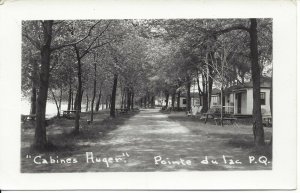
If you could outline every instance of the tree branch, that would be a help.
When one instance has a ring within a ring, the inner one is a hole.
[[[58,26],[56,31],[53,32],[53,35],[55,35],[60,32],[62,28],[65,24],[64,21],[62,21],[60,22],[55,23],[52,25],[58,25],[59,23],[59,26]]]
[[[87,48],[83,53],[84,54],[80,57],[82,57],[89,52],[90,48],[91,50],[95,48],[96,47],[91,48],[94,43],[95,43],[97,39],[103,35],[103,34],[108,28],[111,22],[112,21],[110,21],[102,32],[96,37],[95,37]],[[97,47],[99,47],[103,46],[101,45],[99,46]]]
[[[63,23],[65,21],[63,20],[59,20],[61,21],[53,22],[53,25],[57,25]]]
[[[111,40],[109,41],[99,45],[97,45],[91,48],[86,50],[80,57],[81,58],[82,58],[87,54],[94,49],[99,48],[97,47],[101,47],[112,42],[114,40]]]
[[[35,46],[39,51],[41,48],[41,46],[39,42],[34,40],[34,39],[30,37],[27,33],[22,33],[22,36],[26,37],[30,42],[33,46]]]
[[[93,26],[92,25],[88,32],[86,36],[79,40],[71,43],[67,43],[59,46],[54,47],[50,50],[52,51],[66,47],[71,46],[72,46],[81,42],[88,38],[91,34],[92,31],[97,24],[101,22],[102,21],[100,21],[96,22]]]
[[[243,30],[249,32],[249,28],[246,27],[242,25],[238,25],[236,26],[232,26],[221,30],[215,31],[210,32],[215,36],[218,36],[223,34],[226,33],[236,30]]]

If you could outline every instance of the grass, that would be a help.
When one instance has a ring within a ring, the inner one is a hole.
[[[88,121],[90,118],[90,113],[85,112],[81,113],[80,124],[80,129],[79,134],[73,134],[74,126],[74,119],[58,118],[56,117],[51,120],[51,124],[47,128],[47,133],[49,148],[40,150],[32,146],[34,135],[34,121],[27,121],[21,125],[22,130],[21,135],[22,147],[21,152],[22,164],[22,172],[28,171],[33,165],[25,159],[26,155],[37,155],[48,156],[54,153],[60,158],[69,157],[79,152],[77,151],[92,146],[97,140],[107,138],[108,132],[115,130],[119,126],[124,124],[125,120],[137,113],[133,112],[120,116],[116,116],[116,118],[110,118],[108,110],[102,110],[104,111],[94,112],[94,121],[88,125]]]
[[[272,161],[272,146],[256,147],[253,144],[253,137],[251,125],[243,124],[239,123],[236,127],[226,123],[223,127],[214,125],[214,121],[206,124],[198,119],[187,117],[184,112],[173,112],[166,114],[160,112],[154,109],[138,112],[120,116],[114,119],[109,118],[108,111],[99,112],[95,114],[95,121],[91,124],[86,124],[89,117],[89,113],[82,113],[81,120],[80,135],[73,135],[72,131],[74,124],[74,120],[62,119],[55,119],[47,129],[49,141],[56,146],[55,150],[44,152],[37,152],[29,147],[34,137],[31,123],[26,123],[22,125],[23,130],[22,135],[22,163],[21,172],[95,172],[120,171],[124,172],[141,171],[194,171],[217,170],[268,170],[272,169],[272,164],[265,165],[261,164],[249,164],[249,156],[259,157],[264,155],[270,161]],[[114,163],[111,167],[107,168],[105,164],[94,164],[86,163],[84,159],[86,152],[94,152],[95,156],[106,157],[113,157],[128,152],[130,157],[126,158],[126,162],[118,163]],[[57,159],[62,159],[73,158],[79,160],[80,164],[44,164],[38,165],[33,163],[32,157],[39,155],[47,160],[50,156],[57,157]],[[193,165],[189,166],[166,165],[162,164],[155,165],[153,161],[154,157],[159,155],[168,160],[178,160],[179,158],[192,160]],[[206,157],[210,159],[215,159],[221,162],[223,154],[228,159],[238,159],[242,161],[243,165],[232,165],[224,164],[214,165],[212,164],[204,165],[200,162]],[[265,132],[266,140],[270,140],[272,133],[272,128],[265,128]],[[31,155],[31,158],[26,158],[27,155]]]
[[[272,135],[272,128],[268,127],[264,127],[266,146],[256,147],[254,144],[254,139],[252,131],[252,118],[243,118],[236,121],[237,124],[233,126],[229,122],[225,122],[223,127],[215,125],[215,121],[209,118],[205,125],[203,120],[198,119],[200,118],[195,118],[186,116],[184,112],[176,112],[168,115],[168,118],[174,121],[179,122],[186,127],[187,127],[193,131],[198,132],[206,133],[208,137],[225,141],[224,146],[231,148],[240,148],[245,150],[249,152],[249,155],[265,155],[268,159],[272,160],[272,146],[268,145],[271,139]],[[198,130],[198,129],[200,125],[204,129]]]

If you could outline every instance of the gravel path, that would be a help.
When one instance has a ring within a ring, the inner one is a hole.
[[[172,119],[168,114],[160,113],[158,109],[146,109],[131,117],[122,125],[118,128],[109,132],[106,136],[100,138],[96,141],[82,141],[77,144],[80,148],[69,155],[57,153],[57,154],[52,153],[41,155],[49,162],[51,156],[59,162],[54,164],[31,164],[27,171],[40,172],[69,172],[116,171],[183,171],[206,170],[227,170],[231,169],[238,170],[271,169],[271,163],[266,164],[258,162],[258,157],[264,155],[255,155],[255,160],[249,164],[252,148],[236,145],[232,139],[241,140],[251,140],[252,135],[250,129],[236,128],[232,126],[226,126],[222,127],[198,122]],[[60,163],[62,159],[66,160],[69,157],[72,163]],[[41,161],[42,159],[36,159]]]

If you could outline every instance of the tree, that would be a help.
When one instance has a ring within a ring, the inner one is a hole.
[[[70,45],[73,49],[75,53],[77,62],[77,78],[78,84],[77,89],[76,106],[75,125],[74,134],[78,134],[79,132],[79,124],[81,107],[82,95],[82,59],[90,52],[111,42],[112,40],[108,38],[104,38],[104,41],[100,42],[100,37],[101,37],[105,34],[108,29],[110,25],[110,21],[106,24],[97,28],[95,27],[102,21],[98,21],[93,24],[89,27],[88,28],[88,33],[90,35],[86,38],[80,41],[78,41]],[[85,24],[90,22],[79,21],[78,22],[73,24],[79,28],[86,27]],[[70,29],[71,31],[72,36],[80,36],[80,34],[76,34],[76,30],[74,27]],[[90,36],[95,28],[97,33],[92,36]],[[85,30],[81,30],[80,32],[84,31]]]
[[[38,51],[35,46],[31,44],[31,43],[28,39],[24,38],[22,42],[22,93],[26,98],[29,94],[30,96],[30,114],[36,114],[36,101],[38,89],[38,81],[39,83],[38,76],[40,56],[40,55]],[[31,32],[34,34],[38,33],[38,30],[32,29],[31,28]]]
[[[62,49],[61,52],[57,52],[53,54],[52,55],[49,82],[49,86],[50,92],[51,90],[50,97],[54,100],[57,110],[57,117],[60,118],[61,104],[63,99],[64,89],[71,84],[73,84],[68,81],[70,81],[73,69],[71,67],[68,60],[69,58],[66,49]],[[69,99],[70,97],[70,92],[69,94]]]
[[[113,85],[111,97],[110,115],[111,117],[115,117],[115,106],[116,98],[116,94],[118,79],[118,75],[116,72],[114,75],[113,81]]]
[[[88,33],[83,37],[78,37],[75,41],[74,39],[70,40],[66,35],[66,28],[62,27],[67,24],[63,21],[54,22],[53,20],[45,20],[43,21],[27,21],[23,22],[22,29],[22,36],[32,44],[40,53],[40,66],[37,103],[36,114],[35,137],[33,146],[39,149],[47,148],[49,144],[48,144],[46,135],[45,114],[49,83],[50,72],[51,54],[52,53],[58,50],[72,45],[77,44],[89,37],[91,33],[89,29]]]
[[[112,59],[112,68],[111,68],[113,75],[113,82],[112,89],[110,97],[110,116],[114,118],[115,116],[116,99],[117,95],[117,90],[119,74],[121,69],[121,61],[124,61],[124,59],[121,53],[121,51],[116,45],[112,45],[111,47],[110,45],[110,52]]]
[[[226,19],[216,20],[210,19],[194,20],[104,20],[94,21],[90,20],[72,21],[29,21],[23,22],[22,67],[22,90],[24,94],[31,95],[32,114],[36,108],[35,146],[43,148],[47,146],[45,122],[45,112],[48,92],[50,88],[50,95],[55,101],[59,117],[62,100],[67,97],[69,110],[74,106],[77,110],[75,121],[74,134],[79,133],[80,114],[83,92],[88,96],[87,104],[91,104],[91,122],[94,118],[94,110],[98,111],[101,103],[106,103],[106,108],[110,107],[110,116],[115,118],[115,109],[118,105],[132,110],[138,100],[143,107],[154,107],[154,98],[164,92],[167,106],[171,96],[172,109],[175,105],[175,99],[177,93],[177,107],[179,108],[180,93],[187,92],[187,110],[191,110],[191,83],[196,80],[199,93],[199,100],[203,99],[203,113],[210,108],[211,93],[213,85],[218,87],[225,88],[235,84],[242,84],[251,79],[253,83],[253,114],[255,145],[264,145],[264,134],[262,124],[260,105],[260,77],[266,74],[272,62],[272,46],[271,42],[272,26],[269,19]],[[76,92],[75,106],[73,105],[73,96]],[[69,92],[64,92],[66,88]]]
[[[42,33],[43,37],[42,41],[40,45],[36,43],[37,44],[36,46],[40,49],[41,59],[41,66],[39,76],[39,91],[37,99],[36,121],[35,132],[35,139],[34,146],[38,148],[45,148],[47,145],[46,131],[45,122],[45,116],[47,96],[48,91],[48,87],[50,72],[49,74],[50,65],[51,47],[53,27],[53,21],[49,20],[51,21],[43,21],[41,22],[42,28]]]
[[[96,81],[97,77],[97,66],[96,59],[96,55],[94,55],[94,64],[93,62],[94,68],[94,73],[93,88],[93,95],[91,103],[91,116],[90,121],[93,122],[94,108],[94,103],[96,95],[97,79]]]
[[[270,60],[270,56],[272,51],[270,48],[272,47],[270,42],[271,30],[270,19],[251,19],[247,20],[239,19],[226,19],[222,20],[195,20],[191,21],[187,20],[154,20],[151,24],[157,30],[153,30],[155,34],[154,36],[165,36],[165,39],[178,39],[179,37],[183,37],[190,42],[194,42],[189,47],[193,50],[200,49],[204,50],[204,55],[200,56],[200,58],[206,58],[204,64],[206,64],[207,73],[205,75],[205,66],[199,68],[202,73],[202,81],[203,87],[202,92],[203,96],[203,102],[205,105],[208,98],[208,105],[210,100],[209,101],[214,75],[215,77],[214,71],[209,64],[213,61],[208,59],[207,55],[213,55],[215,51],[215,44],[222,35],[227,34],[231,34],[230,42],[237,42],[233,40],[238,36],[233,36],[232,34],[240,33],[243,34],[243,39],[249,38],[248,45],[249,52],[240,52],[239,56],[250,54],[249,60],[251,61],[251,76],[253,83],[253,115],[254,129],[255,145],[264,145],[264,136],[261,116],[260,101],[260,77],[262,73],[261,66]],[[244,74],[249,70],[246,65],[237,67],[240,71],[241,81],[243,84],[244,80]],[[261,27],[261,30],[259,31],[260,37],[258,37],[258,33],[257,26]],[[262,40],[263,44],[258,42],[258,39]],[[198,80],[198,87],[200,92],[200,85]],[[206,112],[206,107],[204,104],[203,108]],[[208,91],[206,96],[203,91]],[[200,73],[198,72],[198,78]]]
[[[259,55],[257,31],[257,19],[250,19],[250,27],[246,27],[245,21],[238,20],[234,20],[228,21],[229,20],[220,21],[220,25],[217,27],[212,28],[208,30],[210,36],[211,36],[216,40],[220,35],[233,32],[234,31],[240,31],[248,33],[250,37],[250,42],[249,46],[250,50],[251,68],[251,75],[253,83],[253,120],[254,124],[253,127],[254,135],[254,139],[255,145],[264,145],[264,134],[262,122],[261,108],[260,99],[260,80],[261,72],[259,62]],[[224,22],[228,25],[224,28],[220,26],[224,26]]]
[[[251,22],[249,31],[250,37],[251,62],[252,77],[253,85],[253,109],[254,129],[254,136],[255,144],[258,145],[263,145],[265,144],[264,139],[264,132],[263,128],[261,111],[260,92],[260,68],[258,60],[258,51],[257,24],[257,20],[255,19],[250,19],[250,23]]]

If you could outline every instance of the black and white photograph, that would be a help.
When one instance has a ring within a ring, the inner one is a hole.
[[[15,190],[95,190],[194,190],[247,189],[294,189],[296,184],[296,106],[297,91],[296,84],[296,46],[295,5],[284,0],[275,3],[265,0],[263,6],[257,1],[249,2],[201,1],[131,2],[109,1],[72,4],[66,3],[45,3],[5,2],[0,7],[0,24],[2,29],[0,33],[0,84],[1,88],[0,143],[0,189]],[[287,16],[280,16],[279,12],[286,12]]]
[[[272,170],[272,18],[237,19],[167,19],[90,20],[44,20],[22,21],[22,95],[21,172],[90,172],[121,171],[126,172],[171,171],[238,170]]]

